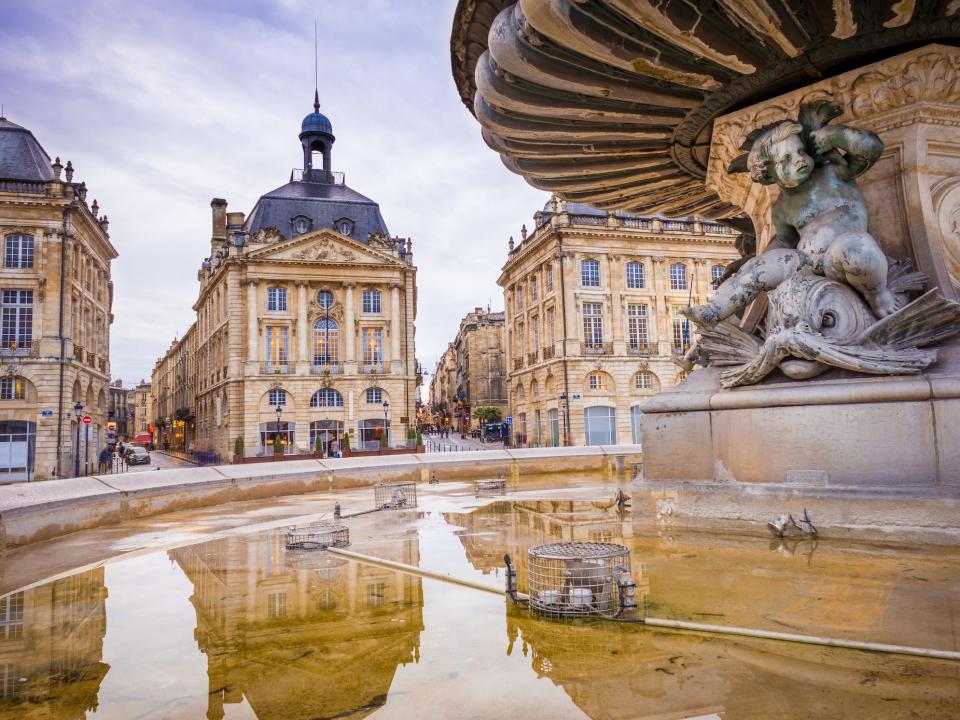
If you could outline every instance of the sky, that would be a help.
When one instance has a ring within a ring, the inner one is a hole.
[[[111,332],[111,373],[128,387],[149,376],[156,359],[193,322],[199,264],[209,252],[211,198],[226,198],[229,210],[249,213],[259,196],[288,182],[291,169],[303,165],[298,132],[303,116],[312,111],[314,83],[314,19],[318,25],[320,103],[334,128],[333,166],[352,188],[378,202],[391,234],[412,238],[418,274],[417,357],[429,372],[458,329],[460,319],[476,306],[503,309],[503,297],[495,281],[506,258],[507,241],[549,198],[506,169],[480,137],[480,127],[461,102],[450,71],[449,39],[456,0],[228,0],[147,2],[128,0],[33,0],[29,3],[0,0],[0,97],[7,119],[29,128],[50,155],[74,162],[76,181],[83,181],[110,221],[110,237],[120,256],[112,264],[115,320]]]

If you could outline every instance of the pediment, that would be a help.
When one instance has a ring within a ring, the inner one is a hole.
[[[299,262],[339,263],[348,264],[400,264],[398,258],[341,235],[327,228],[282,242],[259,248],[247,254],[248,259]]]

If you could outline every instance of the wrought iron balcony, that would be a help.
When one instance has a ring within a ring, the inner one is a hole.
[[[581,342],[581,354],[586,355],[608,355],[612,353],[612,343],[598,342]]]
[[[512,366],[514,371],[519,371],[523,366],[523,361],[522,357],[513,358],[513,362]]]
[[[527,352],[527,365],[535,365],[538,361],[538,355],[539,355],[538,351]]]
[[[338,363],[337,364],[331,363],[316,363],[311,366],[311,373],[320,375],[331,374],[343,374],[343,365]]]
[[[384,367],[382,363],[365,363],[361,365],[360,370],[362,374],[383,374],[384,370]]]
[[[268,375],[289,374],[293,371],[289,363],[285,362],[263,362],[261,368],[261,372]]]
[[[543,359],[546,360],[552,359],[555,355],[555,345],[550,345],[542,349]]]
[[[653,347],[650,343],[627,343],[626,349],[628,355],[650,355],[653,351]]]

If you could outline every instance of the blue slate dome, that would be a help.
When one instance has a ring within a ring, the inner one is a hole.
[[[301,133],[312,133],[317,132],[332,135],[332,126],[330,120],[323,114],[316,111],[307,115],[303,120],[301,128]]]

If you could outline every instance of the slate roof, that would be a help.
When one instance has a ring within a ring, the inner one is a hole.
[[[38,181],[49,181],[54,179],[50,158],[29,130],[4,118],[0,118],[0,179],[5,180]]]
[[[252,235],[264,228],[274,226],[287,240],[297,235],[292,226],[292,219],[301,215],[312,219],[311,231],[334,227],[335,221],[348,217],[355,225],[350,237],[365,243],[373,232],[389,234],[377,203],[343,184],[296,181],[291,182],[260,197],[246,221],[246,231]]]

